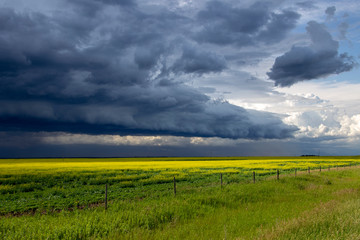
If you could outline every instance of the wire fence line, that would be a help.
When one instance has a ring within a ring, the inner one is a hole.
[[[307,169],[305,168],[298,168],[288,169],[281,171],[282,170],[278,169],[277,168],[275,172],[274,169],[269,170],[270,174],[263,174],[266,180],[273,179],[276,175],[276,180],[279,181],[280,179],[280,173],[285,173],[284,177],[288,177],[292,176],[296,177],[300,174],[306,174],[317,173],[317,172],[321,173],[325,169],[320,165],[319,164],[318,168],[314,167],[312,168],[308,167]],[[174,197],[176,197],[177,193],[176,177],[174,175],[173,180],[173,189]],[[341,165],[340,167],[343,169],[348,168],[360,166],[359,165],[358,163],[353,164],[349,164]],[[108,204],[107,194],[108,184],[106,184],[105,187],[106,191],[105,192],[105,197],[104,201],[105,205],[105,209],[107,209],[107,202]],[[221,188],[226,184],[223,180],[223,173],[220,173],[219,176],[220,181],[219,184]],[[257,180],[257,175],[255,170],[253,171],[252,172],[252,183],[255,184]],[[327,171],[335,170],[339,170],[339,165],[336,165],[332,166],[328,166]],[[182,179],[181,181],[187,181],[183,179]],[[260,179],[264,181],[264,178]],[[272,170],[273,172],[270,171]]]
[[[43,178],[34,179],[30,179],[29,185],[27,189],[19,190],[22,185],[27,185],[26,179],[21,179],[20,185],[16,182],[12,186],[17,188],[16,192],[9,192],[2,194],[5,198],[0,210],[0,216],[7,215],[12,215],[16,216],[24,213],[28,213],[69,210],[102,207],[108,209],[111,204],[116,201],[141,199],[153,196],[173,196],[175,197],[183,195],[198,188],[223,188],[231,184],[255,184],[262,181],[280,181],[286,177],[296,177],[306,174],[320,173],[328,171],[341,170],[347,168],[355,167],[360,164],[354,161],[334,165],[324,164],[312,165],[308,167],[304,165],[296,168],[288,168],[284,165],[269,169],[261,168],[240,168],[236,169],[226,168],[199,169],[202,171],[196,172],[187,169],[176,172],[168,169],[158,170],[155,174],[151,171],[138,173],[136,171],[123,176],[121,172],[117,176],[109,175],[96,176],[95,172],[90,175],[97,178],[95,180],[91,179],[85,180],[84,179],[62,178],[63,175],[50,179],[52,186],[45,186],[45,183],[39,182]],[[0,187],[3,187],[2,191],[6,191],[6,184],[4,178],[0,179]],[[126,185],[121,184],[123,178],[132,184]],[[31,184],[41,184],[43,188],[38,189]],[[68,185],[62,185],[58,182],[52,182],[57,179]],[[165,178],[157,178],[158,175],[167,174]],[[7,195],[15,200],[10,199],[6,200]],[[23,198],[16,196],[19,192]],[[110,179],[117,179],[115,182]],[[140,180],[147,180],[143,182]]]

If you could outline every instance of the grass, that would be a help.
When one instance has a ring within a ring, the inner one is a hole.
[[[351,168],[321,172],[301,173],[295,178],[289,166],[297,165],[316,164],[324,166],[348,165],[349,162],[355,163],[360,158],[353,157],[345,159],[331,158],[326,159],[310,158],[282,159],[271,158],[263,160],[255,159],[250,169],[250,160],[213,159],[204,163],[196,159],[192,161],[180,160],[181,164],[169,166],[169,159],[160,161],[165,168],[147,168],[143,165],[154,161],[134,159],[141,164],[128,159],[122,160],[100,161],[94,158],[88,161],[72,159],[64,160],[65,164],[59,167],[59,160],[20,160],[12,165],[10,160],[0,160],[1,198],[0,239],[356,239],[360,237],[360,191],[360,168]],[[106,212],[102,205],[104,193],[104,182],[109,184],[110,206]],[[251,173],[255,168],[263,175],[256,184],[251,184]],[[177,196],[172,195],[172,176],[178,177]],[[282,169],[279,182],[268,176],[278,168]],[[219,172],[224,172],[224,187],[219,187]],[[261,164],[268,165],[270,160],[274,165],[268,170],[260,168]],[[140,168],[129,168],[119,167],[124,162]],[[104,163],[108,168],[97,168]],[[193,163],[186,167],[183,162]]]

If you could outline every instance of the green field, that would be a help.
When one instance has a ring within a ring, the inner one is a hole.
[[[0,239],[356,239],[360,237],[360,171],[357,166],[360,162],[360,157],[305,157],[289,158],[281,157],[251,158],[230,157],[226,158],[176,158],[66,159],[0,159]],[[108,210],[104,209],[105,184],[108,184]],[[173,181],[176,177],[176,197],[173,191]],[[280,181],[275,178],[277,169],[280,173]],[[253,172],[255,173],[257,183],[253,184]],[[223,185],[219,186],[222,173]]]

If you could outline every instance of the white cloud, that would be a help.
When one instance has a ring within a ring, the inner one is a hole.
[[[95,135],[81,134],[59,133],[53,134],[38,134],[38,138],[45,144],[63,145],[80,144],[91,144],[127,146],[182,146],[186,145],[199,146],[230,146],[235,144],[238,142],[243,142],[246,140],[239,141],[227,139],[219,138],[186,137],[170,136],[130,136],[108,135]]]
[[[291,87],[287,88],[277,88],[276,90],[282,93],[298,96],[305,95],[311,93],[317,96],[321,99],[326,99],[331,102],[335,106],[346,110],[347,114],[352,114],[352,115],[360,113],[360,107],[357,105],[360,101],[360,94],[359,96],[360,88],[360,83],[339,82],[317,81],[312,82],[305,82],[299,83]]]
[[[349,136],[354,137],[360,137],[360,114],[355,115],[350,117],[348,116],[343,116],[341,120],[341,127],[340,132]]]
[[[281,103],[277,106],[272,106],[270,109],[275,112],[284,113],[289,116],[285,118],[285,122],[289,124],[294,124],[300,128],[297,137],[302,137],[319,138],[323,137],[346,138],[350,140],[354,140],[360,136],[359,126],[360,122],[360,109],[356,103],[360,101],[360,97],[358,93],[360,90],[360,84],[352,84],[343,82],[339,83],[326,84],[325,82],[311,82],[298,84],[290,88],[276,89],[285,94],[286,100],[282,105]]]

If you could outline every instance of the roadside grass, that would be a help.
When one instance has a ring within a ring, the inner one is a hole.
[[[344,202],[332,201],[320,204],[314,209],[304,212],[298,217],[287,221],[283,221],[277,224],[271,229],[265,232],[259,239],[264,239],[268,240],[273,239],[338,239],[360,239],[360,199],[349,199]]]
[[[214,185],[203,185],[208,176],[202,182],[195,177],[194,186],[185,181],[178,183],[178,193],[175,198],[171,191],[171,183],[155,184],[161,188],[150,188],[143,197],[133,198],[113,199],[109,204],[109,208],[105,211],[103,207],[76,209],[61,212],[49,211],[45,213],[38,211],[33,214],[27,214],[16,217],[8,216],[0,216],[0,239],[360,239],[360,168],[332,171],[314,172],[307,174],[281,176],[279,181],[273,178],[269,179],[263,179],[255,184],[243,181],[226,183],[222,188],[216,183],[220,180],[214,176]]]

